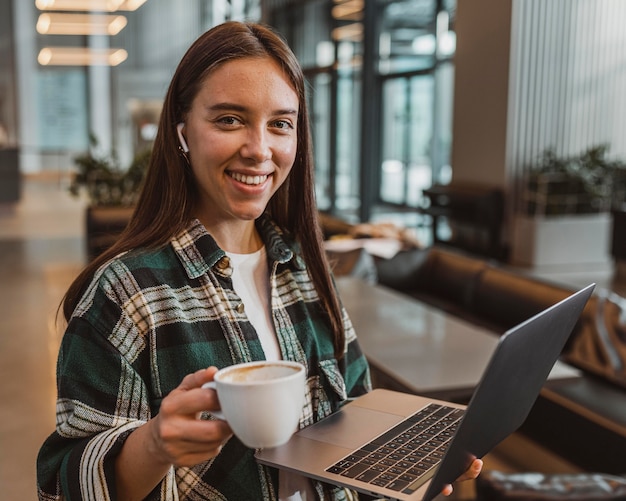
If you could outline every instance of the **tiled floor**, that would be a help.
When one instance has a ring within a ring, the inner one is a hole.
[[[35,465],[36,455],[41,444],[54,427],[55,380],[54,375],[58,344],[63,328],[61,321],[56,319],[57,308],[66,288],[85,259],[83,236],[83,202],[69,196],[65,183],[54,177],[46,179],[31,179],[24,183],[21,201],[14,206],[0,205],[0,345],[0,499],[8,501],[36,501]],[[572,270],[542,270],[542,276],[574,285],[583,285],[592,280],[597,281],[599,285],[623,292],[623,288],[614,280],[612,266],[608,265],[594,269]],[[512,449],[519,451],[526,444],[514,443]],[[495,459],[493,464],[500,466],[504,464]],[[551,463],[551,468],[559,468],[559,464]]]

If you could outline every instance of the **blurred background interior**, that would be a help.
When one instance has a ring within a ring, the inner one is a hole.
[[[562,443],[551,444],[539,434],[514,437],[489,466],[510,471],[626,473],[624,454],[602,457],[602,448],[626,444],[626,388],[622,296],[626,291],[622,268],[626,253],[626,41],[626,3],[619,0],[143,0],[0,0],[0,436],[0,498],[12,501],[36,500],[35,459],[39,446],[54,426],[55,361],[63,324],[56,316],[58,304],[76,272],[124,226],[155,134],[163,96],[177,62],[194,39],[214,25],[229,19],[264,21],[279,30],[302,62],[308,82],[315,155],[317,200],[329,237],[401,237],[404,254],[442,249],[473,263],[505,271],[536,299],[533,283],[564,292],[592,281],[616,309],[604,339],[605,323],[590,334],[620,346],[592,345],[593,361],[570,359],[581,375],[576,388],[552,397],[543,412],[555,419],[567,410],[571,431],[601,445],[573,453]],[[406,277],[413,269],[403,261],[393,271]],[[578,398],[581,384],[596,400]],[[456,310],[454,316],[470,318],[476,311]],[[507,324],[490,324],[496,335]]]

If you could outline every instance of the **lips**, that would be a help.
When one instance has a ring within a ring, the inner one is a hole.
[[[268,179],[268,175],[255,175],[257,176],[246,175],[234,172],[229,172],[228,175],[237,181],[243,183],[247,185],[259,185],[263,183]]]

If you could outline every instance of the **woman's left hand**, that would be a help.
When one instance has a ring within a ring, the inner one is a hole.
[[[483,461],[479,459],[475,459],[470,466],[466,472],[457,479],[457,481],[462,481],[476,479],[480,473],[483,465]],[[447,484],[442,491],[443,496],[448,496],[452,494],[453,490],[453,486],[451,484]]]

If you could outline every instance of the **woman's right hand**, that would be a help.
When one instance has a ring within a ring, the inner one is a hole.
[[[173,466],[192,466],[205,461],[219,454],[223,444],[232,436],[232,431],[225,421],[215,420],[201,420],[197,417],[200,412],[220,409],[216,391],[200,388],[204,384],[212,380],[217,368],[211,367],[186,376],[178,387],[163,399],[159,413],[145,424],[139,427],[128,436],[116,460],[116,485],[119,501],[132,501],[144,499],[158,484]]]
[[[178,387],[168,394],[162,401],[158,415],[150,421],[149,449],[162,463],[177,466],[191,466],[205,461],[218,455],[223,445],[232,435],[232,431],[226,422],[221,420],[199,420],[198,416],[200,412],[220,409],[217,394],[214,390],[203,389],[202,385],[212,380],[218,368],[210,367],[186,376]]]

